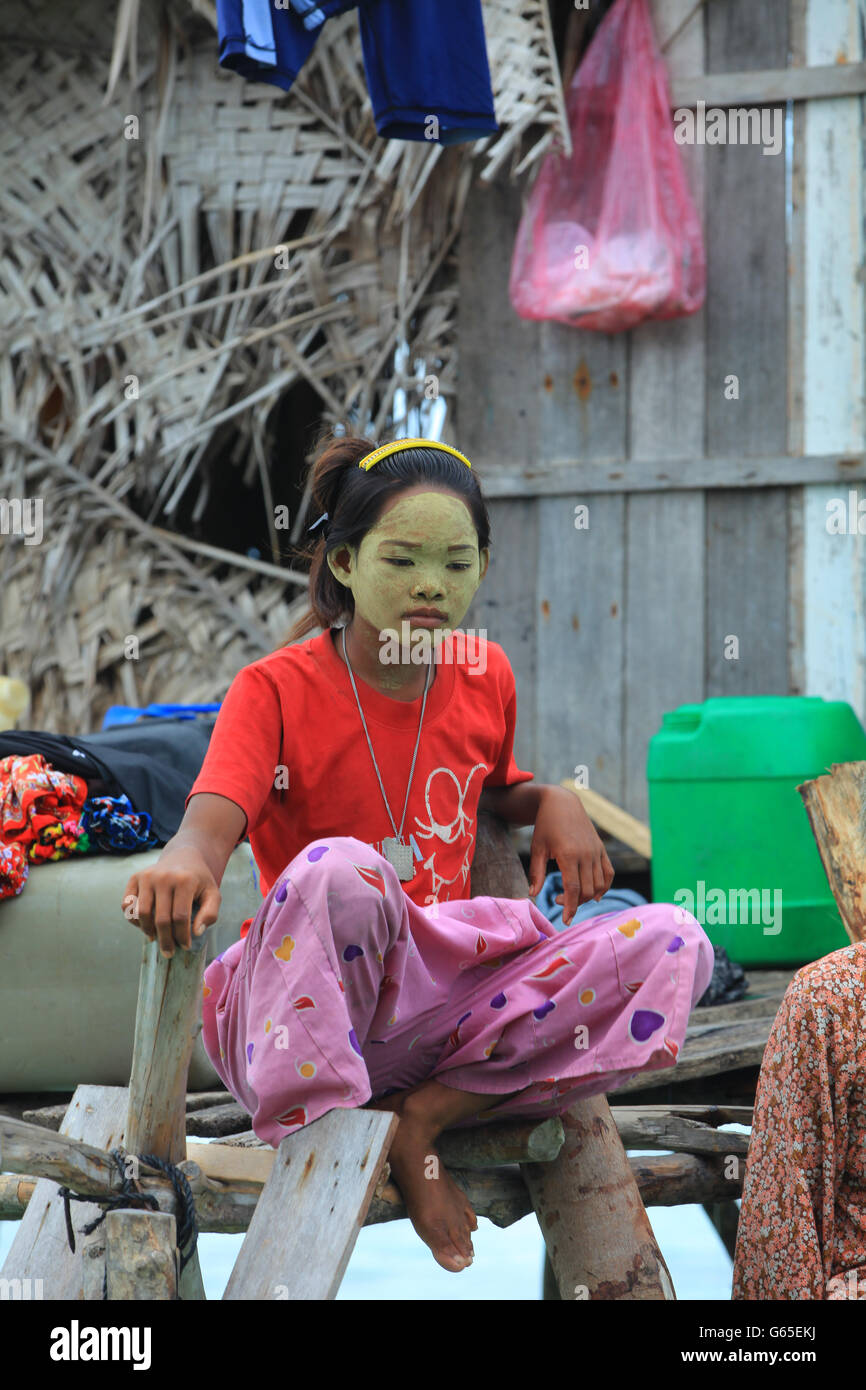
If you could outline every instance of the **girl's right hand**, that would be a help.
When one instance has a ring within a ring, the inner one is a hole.
[[[199,905],[192,927],[192,934],[197,937],[216,922],[221,902],[221,894],[211,871],[200,854],[192,848],[179,848],[163,854],[155,865],[131,876],[127,883],[122,902],[123,915],[144,933],[150,941],[157,939],[162,956],[172,958],[176,944],[187,951],[191,945],[191,913],[197,900]]]

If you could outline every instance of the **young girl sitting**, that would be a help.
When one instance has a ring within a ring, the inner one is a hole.
[[[563,875],[566,926],[581,903],[603,896],[614,876],[610,861],[578,798],[562,787],[539,785],[513,761],[516,697],[513,671],[501,646],[457,630],[488,568],[491,526],[475,472],[459,451],[430,440],[401,440],[378,448],[367,439],[344,436],[329,440],[313,466],[312,497],[323,510],[309,580],[311,610],[289,635],[289,644],[239,670],[222,704],[202,768],[188,796],[183,824],[154,867],[130,878],[126,891],[137,899],[137,924],[169,956],[194,933],[199,935],[218,918],[220,880],[234,848],[248,833],[265,900],[239,939],[206,968],[202,1040],[219,1076],[251,1117],[256,1134],[272,1145],[336,1107],[371,1106],[401,1115],[388,1161],[414,1227],[442,1267],[456,1272],[472,1262],[475,1212],[441,1164],[436,1181],[427,1180],[440,1131],[503,1116],[546,1117],[564,1112],[578,1097],[611,1091],[638,1072],[674,1066],[685,1036],[688,1015],[712,978],[713,947],[693,915],[665,903],[595,916],[558,933],[531,901],[470,896],[478,809],[533,828],[530,893],[539,892],[551,858]],[[321,635],[296,641],[317,625]]]

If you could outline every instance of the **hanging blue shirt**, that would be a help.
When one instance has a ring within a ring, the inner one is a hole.
[[[321,26],[327,16],[318,4],[318,0],[290,0],[292,8],[303,17],[304,28],[310,30]]]
[[[366,76],[378,134],[382,137],[423,141],[446,145],[479,139],[500,131],[495,114],[480,0],[361,0],[357,3]],[[265,81],[290,91],[327,19],[356,7],[352,0],[285,0],[277,7],[276,0],[217,0],[219,64],[255,81]]]

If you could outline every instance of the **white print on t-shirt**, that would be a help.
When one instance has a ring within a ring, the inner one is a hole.
[[[467,775],[465,784],[461,790],[458,778],[450,768],[439,767],[432,770],[425,786],[425,804],[429,819],[429,824],[415,816],[415,834],[418,841],[436,839],[450,845],[460,836],[464,836],[464,849],[463,860],[454,878],[447,880],[437,873],[435,862],[436,853],[435,847],[421,865],[431,873],[433,891],[424,898],[425,903],[437,903],[442,886],[454,884],[460,878],[464,886],[468,880],[474,851],[475,839],[469,828],[470,822],[463,809],[464,803],[472,778],[477,770],[485,774],[490,770],[484,763],[474,765]],[[447,825],[434,820],[431,808],[431,798],[434,779],[440,774],[444,774],[454,783],[457,799],[457,809],[453,818]]]

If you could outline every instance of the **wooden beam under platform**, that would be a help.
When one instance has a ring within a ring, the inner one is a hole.
[[[750,1123],[750,1109],[687,1104],[680,1107],[613,1107],[610,1112],[623,1144],[674,1150],[672,1154],[628,1159],[645,1204],[669,1205],[730,1200],[740,1194],[748,1136],[718,1130],[725,1123]],[[439,1138],[440,1156],[479,1214],[505,1227],[533,1209],[519,1163],[552,1161],[562,1144],[563,1128],[558,1116],[538,1122],[499,1122],[462,1131],[452,1129]],[[10,1117],[0,1117],[0,1146],[3,1164],[11,1173],[0,1177],[0,1219],[16,1219],[24,1214],[39,1177],[94,1196],[108,1196],[118,1191],[121,1181],[109,1155],[92,1146]],[[189,1158],[178,1165],[187,1175],[195,1198],[200,1231],[246,1231],[277,1154],[250,1132],[233,1144],[188,1145]],[[363,1224],[401,1219],[407,1212],[386,1166]],[[161,1210],[175,1214],[175,1195],[168,1180],[142,1165],[139,1188],[156,1195]]]

